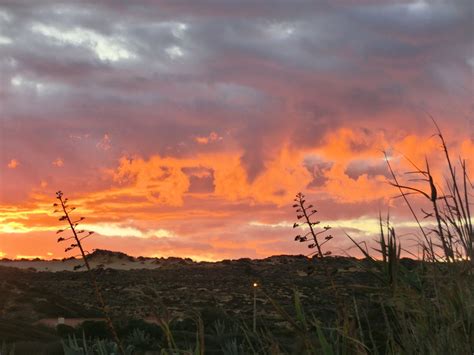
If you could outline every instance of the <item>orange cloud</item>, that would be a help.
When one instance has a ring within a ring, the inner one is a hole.
[[[328,159],[339,161],[347,161],[362,157],[378,159],[382,156],[382,151],[387,148],[388,142],[383,131],[379,130],[374,132],[370,131],[370,132],[360,129],[342,128],[328,134],[325,138],[317,152]]]
[[[13,169],[17,168],[20,164],[20,162],[19,161],[15,159],[11,159],[8,164],[7,167],[11,169]]]
[[[111,149],[111,139],[109,135],[108,134],[104,134],[103,138],[96,144],[96,147],[102,150],[106,151]]]
[[[290,251],[302,252],[300,246],[292,244],[290,226],[294,217],[289,206],[295,193],[299,191],[306,192],[309,199],[318,205],[334,226],[357,229],[359,234],[367,237],[373,234],[375,224],[361,218],[357,206],[374,209],[382,198],[386,202],[398,192],[388,182],[381,170],[364,171],[373,166],[385,166],[382,150],[386,149],[390,153],[392,166],[400,174],[413,168],[403,157],[404,153],[417,164],[423,164],[425,155],[433,158],[433,168],[441,177],[443,168],[442,153],[436,139],[414,135],[393,139],[382,132],[370,133],[361,130],[345,128],[329,133],[317,148],[298,149],[283,144],[268,157],[261,172],[251,181],[242,161],[243,151],[238,150],[216,153],[203,153],[179,157],[165,157],[157,154],[150,157],[121,158],[118,165],[105,171],[102,185],[88,192],[65,189],[77,209],[77,216],[87,216],[85,228],[97,231],[97,238],[90,242],[92,246],[123,250],[135,255],[186,256],[207,260],[238,256],[262,257]],[[62,249],[55,247],[54,231],[61,226],[50,208],[55,196],[48,184],[31,195],[29,203],[22,206],[0,206],[0,250],[9,255],[31,255],[53,253],[54,257],[63,257]],[[459,152],[472,158],[474,145],[470,140],[458,141],[452,150],[454,158]],[[325,164],[320,171],[322,179],[319,184],[312,185],[316,168],[307,165],[308,157],[317,157]],[[336,208],[346,209],[351,205],[356,206],[351,216],[344,216],[343,222],[331,217]],[[209,189],[196,191],[190,187],[197,178],[211,181]],[[44,235],[50,235],[51,242],[40,244]],[[25,243],[30,237],[36,248],[27,247]],[[351,174],[350,168],[358,164],[357,174]],[[367,231],[362,230],[365,224]]]
[[[58,158],[52,162],[52,165],[56,167],[63,167],[64,165],[64,160],[62,158]]]
[[[200,144],[204,144],[204,145],[217,141],[224,139],[215,132],[211,132],[208,136],[199,136],[195,138],[195,141]]]
[[[144,196],[149,200],[156,203],[174,206],[183,204],[183,194],[188,191],[190,185],[188,177],[182,170],[182,166],[179,160],[172,158],[163,158],[159,156],[155,156],[146,161],[140,158],[134,159],[121,158],[119,167],[113,176],[114,180],[122,184],[133,185],[133,194],[138,194]]]
[[[252,203],[273,203],[279,205],[288,203],[296,192],[311,182],[311,175],[302,164],[304,156],[300,153],[283,148],[271,161],[267,162],[265,170],[253,181],[249,183],[246,171],[241,162],[241,153],[202,154],[192,158],[164,158],[160,156],[153,156],[148,161],[140,158],[132,159],[121,158],[118,168],[112,173],[115,181],[121,183],[130,192],[135,195],[145,196],[151,201],[166,205],[182,205],[184,197],[190,188],[190,177],[183,172],[184,168],[205,169],[213,172],[215,190],[212,195],[228,201],[246,200]]]

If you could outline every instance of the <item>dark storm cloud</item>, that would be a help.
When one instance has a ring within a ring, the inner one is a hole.
[[[400,2],[300,1],[210,1],[138,1],[131,3],[116,1],[65,2],[57,1],[3,1],[0,5],[1,97],[2,142],[3,160],[14,155],[36,162],[46,170],[58,155],[84,169],[113,164],[122,154],[142,154],[182,155],[236,145],[243,150],[242,161],[251,180],[261,172],[267,160],[284,144],[301,147],[317,146],[327,133],[341,126],[363,121],[375,128],[414,121],[419,115],[418,108],[437,110],[440,98],[462,100],[470,95],[468,78],[472,70],[472,5],[467,1]],[[192,137],[206,135],[213,131],[220,132],[224,138],[222,146],[197,147]],[[70,134],[89,135],[88,158],[83,158],[69,138]],[[109,153],[92,154],[105,133],[114,139]],[[400,122],[380,122],[386,114],[395,112],[401,116]],[[453,89],[453,81],[466,89]]]

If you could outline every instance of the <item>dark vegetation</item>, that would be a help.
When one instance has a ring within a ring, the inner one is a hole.
[[[163,261],[157,269],[120,271],[104,268],[94,269],[87,266],[98,253],[87,254],[82,247],[77,223],[72,220],[62,201],[63,210],[73,235],[71,249],[79,248],[87,271],[50,273],[1,268],[1,302],[0,338],[4,341],[1,353],[31,353],[21,347],[35,342],[36,353],[95,354],[127,353],[142,354],[445,354],[472,354],[474,350],[474,301],[472,199],[473,186],[469,178],[465,161],[461,159],[455,163],[450,155],[444,138],[438,130],[437,137],[440,141],[446,162],[445,181],[435,181],[428,159],[422,168],[412,163],[413,170],[404,175],[396,174],[387,158],[393,185],[407,205],[418,228],[417,241],[421,251],[418,260],[401,258],[402,252],[408,253],[389,218],[380,219],[380,234],[377,247],[372,249],[348,235],[365,259],[334,257],[322,247],[333,238],[327,232],[329,228],[316,229],[320,222],[311,220],[316,211],[301,193],[296,196],[297,228],[301,227],[296,241],[309,243],[310,249],[315,250],[312,256],[281,256],[258,260],[243,259],[216,263],[168,262]],[[76,328],[62,325],[53,330],[34,325],[40,318],[59,316],[89,318],[99,317],[104,321],[86,321]],[[252,329],[253,282],[258,282],[257,297],[257,329]]]
[[[118,334],[127,346],[136,328],[150,335],[155,349],[167,346],[163,328],[159,321],[167,322],[180,347],[187,342],[194,343],[196,338],[196,319],[200,318],[204,326],[204,337],[207,353],[219,353],[220,345],[214,342],[216,326],[221,333],[222,340],[231,341],[235,336],[242,341],[246,341],[245,332],[251,333],[250,328],[252,316],[252,282],[257,281],[260,286],[257,292],[257,318],[258,332],[264,331],[275,335],[290,350],[294,344],[294,333],[290,319],[297,318],[295,306],[295,290],[308,313],[325,320],[337,318],[334,310],[337,305],[333,296],[335,286],[340,294],[352,306],[353,297],[361,301],[370,299],[363,286],[370,287],[379,281],[364,269],[370,265],[367,261],[341,257],[333,257],[320,260],[315,258],[309,259],[302,255],[272,257],[261,260],[242,259],[215,263],[190,263],[182,259],[163,260],[156,270],[97,270],[96,274],[116,325]],[[12,319],[35,329],[34,324],[41,319],[62,317],[71,318],[102,318],[101,311],[94,301],[94,292],[89,285],[89,278],[86,272],[36,272],[2,267],[0,271],[2,298],[4,312],[1,316],[6,327]],[[58,335],[64,337],[74,334],[80,341],[83,330],[88,338],[106,338],[109,333],[105,322],[89,321],[75,330],[67,326],[58,327]],[[32,340],[49,342],[52,336],[51,330],[44,339],[13,331],[13,338],[3,329],[2,338],[7,342]],[[401,263],[411,268],[417,264],[403,259]],[[106,252],[98,251],[101,257]],[[327,270],[332,276],[329,280]]]

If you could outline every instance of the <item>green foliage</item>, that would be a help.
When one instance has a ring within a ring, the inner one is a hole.
[[[146,350],[154,348],[154,340],[150,334],[140,329],[134,329],[130,335],[126,338],[126,343],[132,346],[136,349],[142,350]]]
[[[110,340],[102,340],[98,339],[94,340],[87,340],[84,333],[83,336],[79,341],[75,335],[62,342],[65,355],[103,355],[118,354],[119,350],[117,344]],[[134,353],[134,348],[131,346],[129,346],[124,349],[126,355],[130,355]]]
[[[58,324],[56,327],[56,331],[59,337],[60,336],[62,338],[66,338],[75,334],[76,332],[76,328],[63,324]]]
[[[76,334],[80,334],[84,333],[86,337],[89,337],[101,339],[107,338],[109,335],[109,330],[106,323],[102,321],[95,321],[87,320],[80,324],[76,331]]]
[[[159,325],[150,323],[145,321],[141,319],[131,319],[124,324],[120,324],[117,326],[119,335],[124,338],[129,337],[134,333],[139,334],[145,334],[156,341],[160,341],[164,338],[164,334],[162,329]]]
[[[0,347],[0,354],[3,355],[14,355],[15,353],[15,346],[13,345],[8,345],[7,343],[3,342],[2,343]]]

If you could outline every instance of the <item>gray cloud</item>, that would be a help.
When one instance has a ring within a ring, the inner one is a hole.
[[[355,160],[350,163],[347,167],[345,173],[347,175],[352,179],[357,180],[361,176],[365,174],[370,178],[378,176],[384,176],[390,178],[391,176],[386,162],[382,160],[376,163],[372,160],[364,161],[366,160]]]

